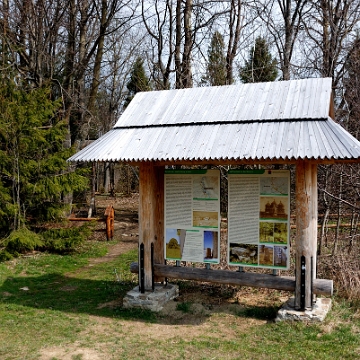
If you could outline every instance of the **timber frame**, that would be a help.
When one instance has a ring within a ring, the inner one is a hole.
[[[67,160],[72,162],[119,161],[138,166],[140,170],[139,237],[139,267],[132,266],[131,270],[139,273],[141,291],[153,291],[155,282],[160,282],[167,278],[189,279],[230,284],[265,287],[295,291],[295,310],[312,309],[315,294],[332,295],[332,280],[316,280],[317,220],[317,164],[355,163],[360,161],[360,142],[333,120],[335,115],[334,109],[331,78],[313,78],[284,81],[232,85],[216,87],[166,90],[137,93],[111,130]],[[295,275],[293,279],[278,276],[230,271],[214,270],[208,266],[202,269],[166,266],[164,256],[164,169],[168,166],[179,166],[260,165],[264,166],[295,165],[295,200],[296,206]]]
[[[191,279],[195,280],[229,284],[271,288],[295,291],[295,309],[300,310],[311,309],[314,301],[314,294],[332,295],[333,285],[331,280],[316,280],[317,223],[317,161],[305,160],[299,160],[295,162],[296,168],[295,182],[296,186],[296,192],[295,196],[296,202],[296,241],[295,278],[230,271],[186,268],[182,268],[164,265],[164,163],[150,162],[139,162],[139,189],[140,193],[139,214],[139,245],[143,244],[144,248],[143,271],[143,291],[153,291],[153,279],[160,282],[165,278]],[[140,279],[140,268],[134,263],[131,272],[139,272]],[[209,165],[209,161],[205,162],[192,162],[192,165]],[[243,165],[241,161],[236,165]],[[277,165],[276,160],[272,165]]]

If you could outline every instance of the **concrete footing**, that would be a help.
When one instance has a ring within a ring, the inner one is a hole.
[[[277,316],[275,320],[277,322],[291,320],[297,321],[318,322],[322,322],[325,318],[331,308],[331,299],[327,298],[317,298],[315,303],[312,309],[303,311],[295,310],[294,305],[295,298],[290,298],[282,307],[278,312]]]
[[[132,290],[127,293],[123,300],[123,308],[132,308],[145,309],[157,312],[161,311],[166,303],[171,300],[175,299],[179,294],[179,289],[177,285],[171,284],[164,285],[160,284],[156,284],[154,291],[145,291],[145,293],[141,293],[139,290],[139,286],[137,286]]]

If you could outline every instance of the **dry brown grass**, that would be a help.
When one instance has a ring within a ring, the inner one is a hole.
[[[354,252],[350,254],[341,254],[334,256],[330,256],[322,260],[320,264],[320,270],[326,278],[333,279],[334,283],[334,287],[337,295],[352,301],[360,302],[360,262],[359,256]]]

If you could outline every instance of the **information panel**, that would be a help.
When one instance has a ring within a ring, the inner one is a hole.
[[[231,170],[228,174],[228,264],[231,265],[280,269],[289,269],[290,244],[289,240],[290,228],[290,172],[286,170]]]
[[[164,201],[165,215],[165,258],[169,260],[177,260],[194,262],[213,263],[219,263],[220,257],[220,174],[219,170],[205,170],[207,169],[195,170],[185,169],[183,170],[165,170],[165,197]]]

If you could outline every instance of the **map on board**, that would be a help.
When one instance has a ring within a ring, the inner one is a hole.
[[[263,195],[288,195],[288,178],[282,177],[264,177],[260,179],[260,194]]]
[[[193,187],[193,198],[200,199],[217,199],[219,198],[218,189],[218,181],[219,177],[213,176],[199,176],[201,177],[196,177],[194,178]]]

